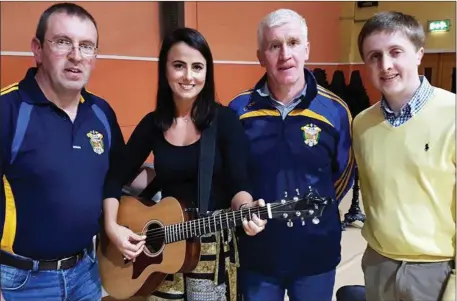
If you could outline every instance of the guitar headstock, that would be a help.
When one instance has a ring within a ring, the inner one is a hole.
[[[270,205],[271,211],[271,218],[277,218],[286,219],[288,227],[293,227],[293,219],[300,219],[303,227],[306,220],[311,220],[313,224],[319,224],[320,220],[319,220],[327,206],[331,205],[331,204],[336,201],[328,197],[323,197],[315,190],[310,187],[307,193],[300,197],[300,192],[296,189],[297,195],[291,199],[287,199],[287,193],[285,193],[285,198],[278,202],[268,204]]]

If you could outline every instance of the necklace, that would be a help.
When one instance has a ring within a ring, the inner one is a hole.
[[[189,117],[177,117],[175,118],[176,122],[178,119],[182,120],[186,123],[188,123],[190,119]]]

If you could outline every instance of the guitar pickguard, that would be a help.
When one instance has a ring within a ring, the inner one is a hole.
[[[163,258],[163,254],[159,252],[158,256],[152,257],[151,257],[147,255],[143,252],[138,256],[133,264],[132,277],[132,279],[137,279],[143,272],[146,268],[152,264],[158,264],[162,263]]]

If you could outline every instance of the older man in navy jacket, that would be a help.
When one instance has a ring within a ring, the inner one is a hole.
[[[240,236],[240,286],[245,301],[258,300],[283,301],[286,289],[291,301],[328,301],[332,299],[336,267],[340,260],[341,224],[337,205],[353,184],[354,159],[351,147],[351,115],[345,102],[331,92],[317,85],[312,72],[303,66],[309,55],[308,31],[305,20],[294,11],[281,9],[266,16],[260,24],[258,32],[258,59],[267,72],[251,90],[241,93],[228,104],[238,115],[251,141],[250,178],[252,182],[254,199],[276,200],[297,195],[306,193],[310,186],[322,196],[338,200],[323,215],[319,224],[307,223],[303,226],[299,223],[291,228],[282,220],[271,220],[263,233],[254,237]]]

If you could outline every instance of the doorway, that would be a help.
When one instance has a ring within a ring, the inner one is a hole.
[[[455,71],[456,69],[456,52],[452,53],[426,53],[422,59],[421,65],[419,67],[419,74],[425,76],[432,85],[452,92],[456,93]]]

